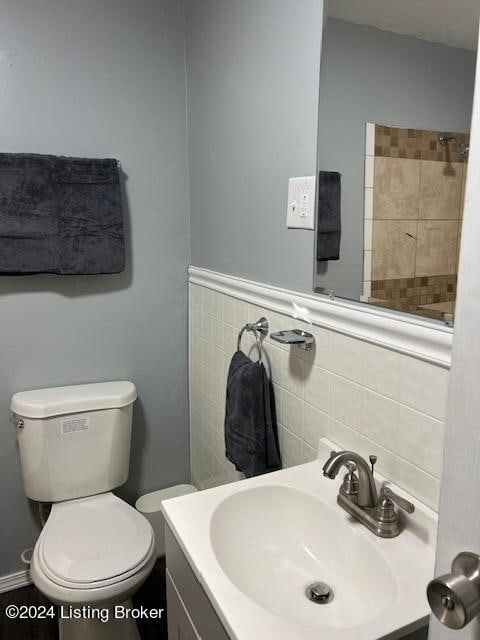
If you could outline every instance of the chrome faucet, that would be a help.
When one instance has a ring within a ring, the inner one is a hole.
[[[359,475],[358,484],[358,490],[356,503],[361,507],[375,507],[377,504],[377,492],[373,474],[370,469],[366,460],[354,452],[348,451],[333,452],[323,467],[323,472],[325,476],[331,479],[335,479],[342,466],[349,462],[353,462],[356,465],[357,469],[349,469],[351,474],[358,470]]]
[[[400,531],[400,519],[393,503],[410,514],[414,512],[414,505],[392,491],[389,487],[383,486],[378,496],[374,476],[373,468],[376,461],[376,456],[370,456],[371,468],[366,460],[357,453],[350,451],[332,452],[322,469],[324,476],[334,480],[343,465],[349,470],[345,476],[337,498],[337,503],[352,516],[359,521],[377,536],[389,538],[399,535]],[[355,475],[358,470],[358,477]]]

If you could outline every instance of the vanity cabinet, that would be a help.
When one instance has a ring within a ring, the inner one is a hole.
[[[191,568],[189,563],[169,527],[166,527],[167,595],[167,612],[169,640],[231,640],[226,631],[206,594]]]
[[[201,640],[182,600],[167,569],[166,580],[166,586],[168,606],[168,635],[170,640]]]

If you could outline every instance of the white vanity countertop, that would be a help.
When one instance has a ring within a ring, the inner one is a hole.
[[[165,516],[179,544],[232,640],[266,640],[373,640],[383,638],[396,639],[426,624],[430,609],[425,595],[427,583],[433,577],[435,539],[437,523],[436,514],[421,503],[392,485],[393,489],[413,502],[416,509],[399,536],[392,539],[377,538],[336,504],[343,471],[334,482],[322,476],[322,466],[333,446],[325,440],[320,443],[319,460],[288,469],[166,501],[163,505]],[[319,605],[309,602],[304,594],[305,586],[316,580],[326,580],[335,591],[334,601],[327,605]],[[239,512],[252,514],[251,522],[238,521]],[[282,510],[276,513],[275,501]],[[376,473],[377,482],[384,479]]]

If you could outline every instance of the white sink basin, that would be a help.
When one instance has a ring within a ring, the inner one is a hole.
[[[279,616],[304,625],[350,628],[366,622],[389,608],[397,593],[397,585],[391,569],[372,535],[367,536],[351,527],[339,508],[332,508],[302,491],[286,486],[268,485],[240,491],[226,498],[213,513],[210,531],[213,551],[224,572],[237,587],[258,604]],[[310,601],[305,595],[306,587],[316,581],[326,582],[333,590],[335,597],[327,604],[321,605]]]
[[[322,465],[335,445],[324,440],[318,461],[270,474],[167,501],[163,506],[167,521],[232,640],[361,640],[396,639],[428,623],[429,608],[425,593],[427,583],[433,577],[436,516],[431,510],[404,493],[416,505],[416,512],[406,520],[406,528],[397,538],[379,539],[339,507],[336,501],[342,473],[335,482],[323,477]],[[326,582],[334,592],[333,599],[325,605],[311,602],[304,593],[311,582]]]

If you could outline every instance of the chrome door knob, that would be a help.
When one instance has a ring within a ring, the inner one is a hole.
[[[474,618],[480,613],[480,556],[467,552],[462,552],[456,556],[452,564],[452,573],[444,575],[431,581],[427,588],[427,597],[432,611],[441,623],[452,629],[462,629]]]

